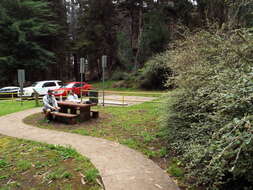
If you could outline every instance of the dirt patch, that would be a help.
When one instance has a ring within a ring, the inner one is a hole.
[[[50,121],[48,124],[47,121],[46,121],[43,113],[36,113],[38,114],[34,114],[24,119],[23,122],[29,125],[46,128],[56,129],[61,130],[65,129],[66,130],[70,130],[74,129],[85,128],[85,126],[96,125],[98,125],[102,123],[111,119],[111,114],[99,113],[99,118],[93,119],[92,117],[90,120],[80,123],[79,121],[78,123],[73,125],[68,125],[60,122],[54,121]]]

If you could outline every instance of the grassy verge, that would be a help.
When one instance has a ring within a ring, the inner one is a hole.
[[[33,101],[27,101],[23,102],[23,105],[21,105],[21,102],[15,101],[10,101],[12,100],[8,101],[2,100],[0,102],[0,116],[1,116],[12,113],[28,109],[36,107],[35,106],[35,102]]]
[[[30,141],[20,140],[12,138],[0,136],[0,190],[10,190],[19,189],[24,190],[28,189],[33,190],[53,190],[57,189],[68,190],[96,190],[101,189],[96,180],[99,176],[97,171],[88,159],[83,157],[74,150],[69,148],[51,145],[47,145]]]

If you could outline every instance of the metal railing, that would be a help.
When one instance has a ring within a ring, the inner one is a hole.
[[[91,92],[96,92],[97,94],[97,96],[87,96],[90,98],[97,99],[102,105],[107,104],[112,104],[107,102],[110,101],[115,101],[116,104],[123,105],[134,104],[139,103],[150,102],[155,103],[159,103],[163,102],[158,99],[160,98],[166,94],[167,93],[161,92],[146,92],[142,91],[138,92],[134,92],[124,91],[125,92],[119,91],[113,91],[93,90],[82,90],[82,93],[84,94]],[[134,96],[137,97],[143,97],[141,98],[129,98]],[[113,95],[115,95],[118,97],[113,97]]]
[[[29,100],[35,100],[35,104],[36,106],[40,105],[38,103],[39,97],[21,97],[17,94],[19,93],[0,93],[0,101],[17,101],[21,102],[22,105],[22,102]]]
[[[14,96],[17,96],[17,93],[0,93],[0,100],[10,100],[14,101],[16,97]]]

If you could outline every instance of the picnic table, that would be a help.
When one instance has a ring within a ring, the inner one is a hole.
[[[98,112],[96,111],[91,111],[91,107],[94,106],[98,105],[96,104],[86,104],[73,102],[67,101],[61,101],[57,103],[60,108],[60,112],[56,112],[52,114],[58,117],[65,119],[67,118],[69,122],[69,124],[73,124],[76,123],[76,117],[78,117],[79,118],[81,122],[89,120],[91,118],[91,114],[98,116]]]

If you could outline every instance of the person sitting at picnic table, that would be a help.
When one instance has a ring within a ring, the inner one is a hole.
[[[77,98],[79,97],[71,90],[70,90],[66,100],[67,101],[75,102],[79,103],[81,101]]]
[[[47,96],[46,94],[43,98],[43,103],[44,105],[43,110],[45,114],[45,116],[48,120],[48,121],[52,120],[52,115],[50,113],[53,111],[59,111],[60,108],[58,107],[57,100],[56,100],[52,90],[48,90]]]

